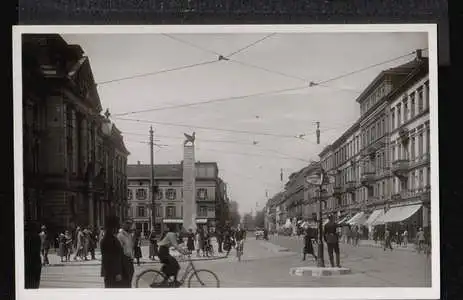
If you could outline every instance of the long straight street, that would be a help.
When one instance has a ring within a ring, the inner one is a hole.
[[[269,242],[257,240],[250,236],[246,241],[243,260],[238,262],[233,251],[228,258],[211,261],[195,261],[195,266],[202,269],[209,269],[217,274],[221,283],[221,287],[364,287],[425,287],[430,286],[431,278],[431,268],[430,259],[425,256],[409,251],[384,251],[380,248],[366,247],[354,247],[341,244],[341,265],[352,269],[352,274],[348,275],[323,277],[308,277],[290,276],[289,271],[290,267],[305,266],[312,266],[316,264],[310,256],[305,262],[301,261],[302,240],[290,237],[282,236],[272,237]],[[87,265],[78,265],[52,266],[43,268],[41,288],[103,288],[103,282],[100,276],[100,267],[97,262]],[[161,269],[159,263],[147,263],[135,267],[135,273],[139,274],[142,270],[149,268]],[[289,249],[289,251],[283,251],[275,244]],[[329,264],[327,252],[325,258],[325,263]],[[181,263],[183,270],[187,264]]]

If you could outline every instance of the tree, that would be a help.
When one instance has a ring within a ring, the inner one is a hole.
[[[228,214],[228,219],[230,223],[231,226],[235,227],[239,224],[241,220],[241,216],[238,211],[238,203],[235,201],[230,201],[229,209]]]
[[[264,228],[265,224],[265,214],[264,210],[262,210],[257,212],[255,217],[254,220],[254,224],[255,226],[260,228]]]
[[[243,227],[247,229],[248,230],[253,230],[255,227],[254,219],[252,215],[253,214],[247,213],[243,215]]]

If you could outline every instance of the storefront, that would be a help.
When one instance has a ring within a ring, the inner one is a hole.
[[[377,226],[385,230],[386,226],[394,235],[397,233],[401,233],[407,230],[409,238],[413,239],[415,236],[419,228],[423,226],[423,204],[420,202],[414,202],[390,207],[387,211],[380,216],[373,222],[373,226]]]

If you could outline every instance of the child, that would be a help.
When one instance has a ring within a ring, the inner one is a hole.
[[[310,228],[308,228],[305,233],[304,239],[303,258],[302,260],[305,261],[306,257],[306,254],[312,254],[314,260],[317,260],[317,256],[315,255],[312,243],[313,236],[312,231]]]

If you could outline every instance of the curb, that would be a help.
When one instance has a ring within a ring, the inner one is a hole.
[[[295,268],[291,268],[289,273],[293,276],[303,276],[320,277],[338,275],[344,275],[351,274],[351,269],[345,268],[329,268],[307,267],[297,267]]]
[[[69,266],[73,267],[82,266],[100,266],[101,264],[101,260],[97,260],[100,262],[98,263],[72,263],[68,264],[62,263],[50,264],[42,267],[52,267]],[[193,262],[200,261],[214,261],[224,259],[228,257],[229,256],[219,256],[221,257],[204,258],[192,259]],[[155,261],[140,261],[140,265],[161,264],[161,262],[159,261],[153,260]],[[178,260],[179,263],[187,261],[188,260]]]

